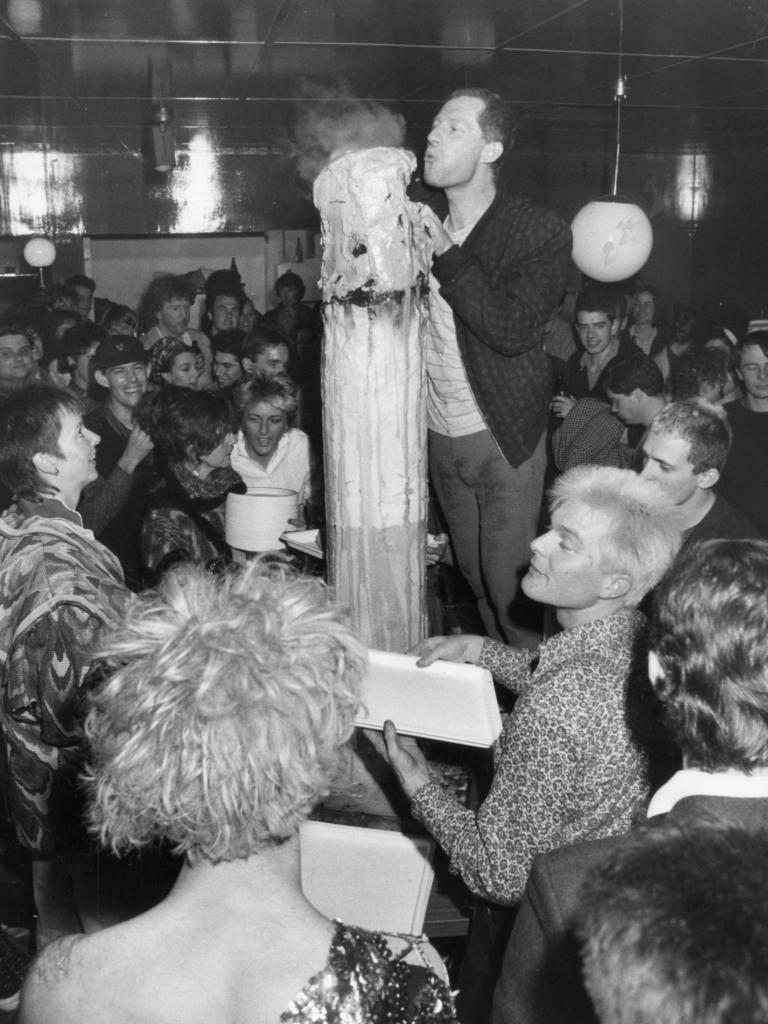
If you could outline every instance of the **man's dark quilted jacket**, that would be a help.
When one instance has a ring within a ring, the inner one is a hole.
[[[433,269],[443,296],[453,309],[459,346],[472,390],[491,434],[511,465],[518,466],[532,454],[546,426],[551,395],[547,358],[542,347],[543,326],[561,301],[571,254],[571,228],[555,214],[499,187],[494,201],[462,245],[452,247],[433,261]]]

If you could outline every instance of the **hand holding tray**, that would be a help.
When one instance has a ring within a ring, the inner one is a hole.
[[[442,661],[425,668],[417,668],[417,657],[373,650],[370,654],[370,666],[363,685],[364,710],[355,722],[357,726],[381,729],[388,718],[395,723],[398,733],[477,747],[490,747],[501,731],[501,721],[491,675],[487,670],[473,665]]]

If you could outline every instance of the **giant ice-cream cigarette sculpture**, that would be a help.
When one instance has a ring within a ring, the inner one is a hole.
[[[426,287],[430,261],[430,244],[405,190],[416,163],[413,154],[398,148],[381,147],[347,153],[332,160],[314,181],[314,201],[321,214],[323,246],[322,282],[325,326],[323,393],[328,571],[339,600],[350,607],[354,625],[368,646],[403,652],[425,636],[426,437],[424,344],[421,336],[427,313]]]

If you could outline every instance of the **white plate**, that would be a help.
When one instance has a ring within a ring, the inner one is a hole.
[[[327,917],[337,917],[346,923],[369,929],[421,934],[434,875],[431,862],[435,843],[427,837],[408,837],[398,832],[305,820],[300,827],[300,843],[302,888],[308,900]]]
[[[487,670],[471,665],[440,661],[426,668],[417,668],[416,657],[372,650],[370,654],[370,666],[363,685],[363,699],[366,709],[356,721],[357,726],[382,729],[385,719],[391,719],[402,734],[480,747],[490,747],[501,731],[502,724],[491,675]]]
[[[319,559],[324,559],[324,553],[319,543],[319,531],[316,529],[313,530],[284,532],[279,539],[287,546],[303,553]]]

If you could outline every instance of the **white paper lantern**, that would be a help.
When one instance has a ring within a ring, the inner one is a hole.
[[[54,244],[49,240],[40,236],[31,238],[25,245],[23,251],[24,258],[29,265],[33,267],[40,268],[49,266],[55,261],[56,251]]]
[[[637,273],[646,262],[652,249],[653,233],[649,219],[639,206],[619,196],[603,196],[589,203],[578,212],[572,223],[573,245],[573,259],[579,269],[590,278],[603,282],[614,282],[624,280]]]

